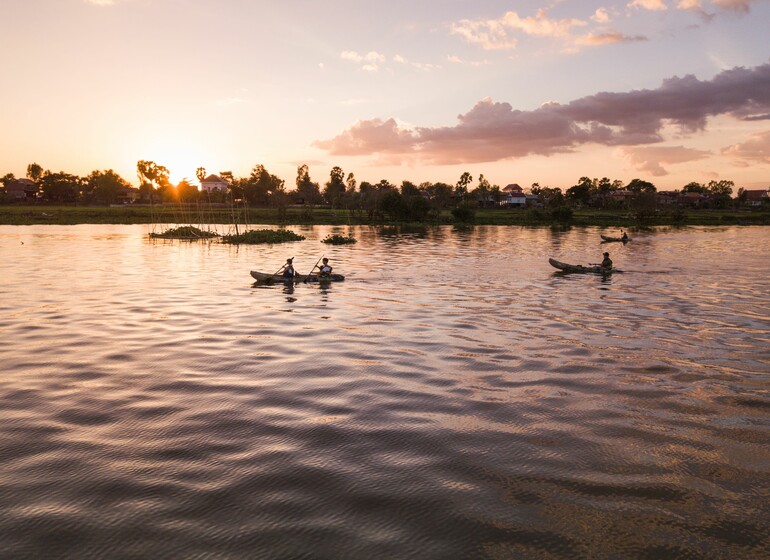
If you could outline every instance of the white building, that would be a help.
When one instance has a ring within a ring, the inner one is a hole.
[[[207,177],[201,181],[201,190],[209,192],[214,191],[227,191],[228,187],[228,183],[216,174],[212,174]]]

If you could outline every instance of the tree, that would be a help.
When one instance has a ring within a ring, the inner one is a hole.
[[[731,196],[733,191],[734,181],[724,180],[717,181],[711,180],[708,185],[708,190],[711,195],[714,206],[721,208],[728,206],[731,201]]]
[[[36,183],[39,181],[43,174],[43,168],[39,164],[35,163],[28,164],[26,176],[32,181]]]
[[[323,196],[326,202],[334,208],[338,208],[341,204],[346,190],[346,185],[344,181],[344,172],[340,167],[336,166],[332,168],[330,175],[330,179],[325,185]]]
[[[473,179],[470,173],[464,172],[461,176],[456,185],[455,190],[455,195],[461,200],[467,198],[469,185],[472,183]]]
[[[472,191],[472,193],[478,204],[483,207],[487,206],[490,198],[491,198],[491,187],[489,181],[485,178],[483,174],[480,174],[477,188]]]
[[[119,175],[111,169],[103,171],[95,170],[85,178],[85,188],[88,196],[95,202],[103,204],[115,204],[118,200],[118,196],[123,189],[130,188],[130,184]]]
[[[440,183],[424,183],[420,186],[426,185],[424,191],[428,192],[432,206],[437,209],[445,208],[449,205],[453,191],[452,186],[448,184],[439,182]]]
[[[79,177],[74,175],[63,172],[53,173],[46,169],[40,180],[39,184],[43,193],[43,197],[47,200],[55,202],[76,202],[81,184]]]
[[[626,189],[632,192],[637,193],[656,193],[656,187],[650,182],[635,178],[626,185]]]
[[[263,165],[258,164],[253,167],[250,177],[241,183],[243,190],[243,195],[250,204],[268,206],[272,195],[283,189],[284,181],[274,175],[270,174]]]
[[[593,180],[585,176],[580,178],[578,184],[571,187],[566,191],[566,198],[577,204],[586,204],[588,203],[593,186]]]
[[[690,182],[682,188],[681,192],[686,193],[691,193],[689,192],[705,194],[709,191],[705,185],[695,182]]]
[[[403,180],[400,189],[402,195],[405,197],[417,196],[421,196],[421,192],[417,185],[416,185],[410,181]]]
[[[206,169],[203,167],[199,167],[196,171],[196,177],[200,183],[201,182],[206,178]]]
[[[296,184],[297,190],[297,195],[303,199],[306,204],[318,204],[322,199],[319,187],[317,183],[312,182],[309,175],[308,165],[304,164],[298,167],[297,172]]]
[[[185,178],[177,184],[176,189],[176,196],[180,202],[192,202],[196,200],[199,195],[199,191],[197,187],[191,183]]]
[[[16,180],[15,176],[13,173],[9,173],[0,178],[0,183],[2,183],[4,187],[7,187],[8,185]]]

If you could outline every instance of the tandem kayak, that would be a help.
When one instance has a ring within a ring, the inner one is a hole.
[[[593,266],[575,265],[561,262],[549,257],[549,263],[554,267],[564,272],[577,273],[589,273],[605,275],[611,274],[614,272],[621,272],[616,269],[606,270],[599,266]]]
[[[297,275],[293,277],[286,277],[282,275],[276,274],[265,273],[257,271],[251,271],[250,274],[256,281],[270,284],[271,283],[288,283],[292,282],[296,283],[315,282],[332,282],[343,281],[345,277],[339,274],[332,274],[329,276],[320,277],[314,274],[308,275]]]
[[[604,235],[600,235],[603,241],[608,242],[621,242],[625,243],[631,240],[631,238],[628,238],[624,239],[621,237],[613,237]]]

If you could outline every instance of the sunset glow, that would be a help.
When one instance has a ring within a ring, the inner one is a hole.
[[[542,4],[538,2],[416,3],[401,0],[374,6],[339,1],[320,3],[301,0],[280,5],[266,1],[155,0],[8,0],[0,6],[4,29],[0,38],[9,85],[0,91],[2,137],[0,141],[0,172],[23,176],[29,163],[36,162],[47,169],[85,175],[95,169],[113,169],[136,185],[136,161],[152,160],[170,169],[172,182],[194,178],[198,166],[212,173],[228,170],[243,177],[258,163],[293,186],[297,165],[308,164],[313,180],[324,182],[334,165],[364,181],[456,181],[465,170],[499,184],[570,186],[584,175],[628,181],[637,176],[654,182],[661,189],[676,189],[691,181],[732,180],[740,187],[770,186],[770,51],[766,38],[770,2],[745,0],[594,2]]]

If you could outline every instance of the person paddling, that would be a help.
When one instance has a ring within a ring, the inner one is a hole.
[[[323,258],[321,266],[319,266],[319,277],[330,277],[333,269],[333,267],[328,264],[329,258]]]
[[[621,239],[624,243],[628,241],[629,239],[627,233],[624,231],[622,231]]]
[[[608,252],[604,252],[603,255],[603,259],[600,265],[603,272],[611,272],[612,270],[613,264],[612,260],[611,260]]]
[[[289,258],[283,266],[279,270],[277,274],[281,274],[284,278],[293,278],[296,274],[295,270],[293,266],[293,258]]]

